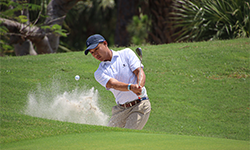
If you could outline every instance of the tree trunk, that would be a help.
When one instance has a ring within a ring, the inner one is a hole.
[[[149,10],[149,14],[151,14],[151,20],[152,22],[151,31],[149,34],[149,40],[150,40],[152,44],[159,44],[170,43],[174,41],[174,39],[173,35],[175,32],[176,27],[175,29],[173,23],[173,22],[171,19],[172,16],[171,13],[173,11],[172,6],[173,0],[149,0],[148,6]]]
[[[16,56],[31,55],[37,55],[36,51],[34,49],[31,41],[27,39],[28,40],[26,40],[22,43],[18,44],[14,44],[14,49]]]
[[[18,56],[31,54],[35,55],[36,53],[32,47],[33,43],[36,47],[37,53],[40,54],[51,53],[55,53],[57,50],[59,43],[59,35],[53,34],[52,34],[50,30],[48,30],[44,31],[44,30],[35,26],[30,26],[13,21],[8,19],[0,18],[0,21],[4,21],[0,24],[6,26],[9,31],[10,36],[12,34],[10,44],[14,44],[16,55],[19,55]],[[53,25],[57,24],[61,26],[63,23],[65,17],[68,12],[79,0],[51,0],[47,8],[48,8],[47,13],[48,17],[45,22],[45,25],[53,26]]]
[[[14,51],[16,55],[17,56],[30,55],[28,54],[33,55],[37,55],[36,51],[34,49],[31,41],[26,39],[26,40],[21,38],[21,37],[13,35],[10,38],[11,43],[13,43],[14,47]],[[25,10],[19,11],[14,13],[16,17],[17,16],[22,15],[27,16],[28,20],[26,23],[27,26],[29,23],[29,11],[27,9],[23,9]],[[14,9],[13,5],[12,7],[11,5],[10,9]],[[17,2],[17,0],[12,0],[13,2]],[[29,0],[27,0],[27,3],[29,3]]]
[[[8,29],[10,33],[9,34],[13,35],[11,38],[10,44],[16,44],[18,45],[14,45],[17,50],[16,53],[18,56],[26,55],[30,53],[31,54],[35,54],[35,52],[31,50],[34,48],[28,49],[26,49],[31,47],[32,44],[29,41],[30,41],[36,45],[38,54],[51,53],[53,52],[50,46],[45,33],[43,30],[35,26],[30,27],[20,23],[11,20],[0,18],[0,21],[2,21],[1,25],[4,25]],[[21,46],[24,46],[22,49]],[[31,45],[29,45],[27,44],[31,44]],[[26,42],[25,44],[23,43]]]
[[[139,13],[137,6],[138,7],[139,0],[117,0],[117,21],[115,35],[115,45],[118,46],[128,46],[130,42],[130,38],[129,34],[126,29],[127,25],[129,24],[132,19],[134,15],[138,15]]]
[[[51,0],[51,1],[48,5],[47,9],[47,13],[49,17],[47,19],[46,17],[45,25],[53,26],[53,25],[57,24],[61,26],[62,26],[63,23],[67,13],[79,0]],[[48,39],[50,46],[51,47],[53,52],[57,52],[57,51],[59,44],[59,40],[60,36],[55,34],[50,34],[49,36],[48,34]],[[48,30],[45,32],[49,32]]]

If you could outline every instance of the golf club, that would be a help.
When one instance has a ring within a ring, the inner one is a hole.
[[[141,74],[141,70],[142,56],[142,52],[141,48],[136,48],[136,53],[139,55],[140,59],[140,64],[139,77],[139,87],[140,85]]]
[[[142,67],[141,69],[142,59],[142,52],[141,48],[137,48],[136,51],[137,55],[138,54],[140,58],[140,64],[139,77],[139,85],[140,87],[141,79],[141,71]],[[141,98],[145,93],[145,87],[142,87],[141,95],[139,95],[139,99],[141,99]]]

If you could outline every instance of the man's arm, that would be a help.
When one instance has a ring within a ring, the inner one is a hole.
[[[128,88],[128,84],[126,83],[121,82],[113,78],[112,78],[107,82],[106,87],[107,88],[111,88],[121,91],[129,91]],[[139,96],[141,94],[142,88],[145,84],[145,79],[146,77],[142,68],[141,72],[142,76],[141,77],[141,84],[140,88],[138,84],[131,84],[131,88],[130,88],[135,94]],[[137,80],[139,80],[139,69],[141,68],[137,68],[134,72],[134,73],[137,77]],[[139,81],[138,82],[139,84]]]
[[[146,76],[143,70],[143,68],[141,68],[141,73],[140,71],[140,67],[136,69],[132,72],[136,75],[137,79],[137,83],[139,86],[139,78],[140,80],[140,86],[143,87],[145,86]],[[141,75],[141,77],[139,77],[139,72]]]

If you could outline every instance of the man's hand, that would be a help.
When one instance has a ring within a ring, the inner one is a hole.
[[[142,87],[137,84],[131,84],[131,91],[133,92],[138,96],[140,96],[142,93]]]

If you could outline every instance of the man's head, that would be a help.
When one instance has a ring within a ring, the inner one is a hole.
[[[99,34],[93,34],[95,35],[91,35],[87,40],[86,43],[87,49],[85,51],[85,55],[87,55],[90,49],[93,49],[97,47],[99,43],[101,43],[105,41],[106,41],[103,36],[102,36]]]
[[[85,51],[85,55],[87,55],[89,51],[91,53],[93,57],[100,61],[111,61],[112,57],[112,51],[108,48],[108,44],[106,40],[100,35],[98,34],[97,34],[90,36],[87,40],[86,42],[87,48]]]

